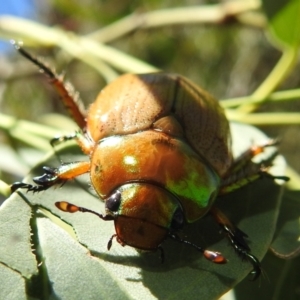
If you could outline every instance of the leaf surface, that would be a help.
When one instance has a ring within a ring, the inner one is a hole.
[[[180,234],[183,238],[209,249],[221,252],[229,261],[224,265],[216,265],[206,260],[194,249],[170,240],[163,242],[165,261],[162,265],[158,253],[140,253],[128,246],[123,247],[114,241],[111,251],[107,251],[107,242],[115,232],[113,222],[106,222],[93,215],[85,213],[68,214],[58,210],[53,203],[57,201],[66,201],[104,213],[104,204],[94,193],[89,184],[89,177],[84,175],[82,179],[67,183],[61,188],[51,188],[44,192],[33,194],[20,192],[21,198],[16,192],[7,201],[14,204],[2,206],[0,212],[1,220],[7,218],[7,224],[13,228],[9,231],[4,230],[1,234],[7,240],[18,231],[20,226],[14,227],[15,218],[10,217],[16,214],[18,204],[25,206],[24,197],[30,204],[33,214],[27,209],[16,218],[26,225],[31,218],[32,228],[23,225],[23,235],[29,237],[32,230],[36,241],[33,247],[23,251],[22,255],[13,253],[17,248],[11,250],[12,262],[6,262],[9,268],[14,269],[18,260],[26,262],[33,254],[32,248],[39,248],[37,261],[41,262],[43,267],[39,269],[40,282],[47,282],[44,292],[54,299],[183,299],[188,295],[190,299],[216,299],[243,279],[252,269],[251,264],[238,257],[209,215],[185,228]],[[225,197],[218,199],[216,203],[231,220],[242,230],[248,234],[252,253],[260,259],[265,255],[272,240],[276,225],[280,202],[281,187],[268,178],[264,178]],[[242,125],[233,125],[234,150],[236,154],[248,147],[254,142],[264,143],[267,138],[255,129]],[[61,160],[65,162],[88,158],[78,155],[78,148],[68,146],[58,157],[51,156],[34,170],[29,177],[42,174],[41,165],[57,166]],[[0,261],[7,256],[6,250],[1,248]],[[34,290],[36,282],[29,283],[29,290]],[[285,162],[279,161],[281,172]],[[4,277],[0,279],[4,284],[8,280]],[[71,226],[62,226],[61,220],[66,223]],[[47,217],[39,212],[48,211]]]

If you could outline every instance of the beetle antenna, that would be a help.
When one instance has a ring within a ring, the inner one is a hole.
[[[103,215],[94,211],[83,207],[77,206],[71,203],[63,201],[59,201],[61,202],[56,202],[55,205],[57,208],[65,212],[73,213],[78,212],[85,212],[93,214],[97,216],[103,220],[107,221],[112,220],[114,220],[114,217],[109,215]]]
[[[63,82],[63,76],[57,74],[53,71],[44,63],[39,59],[34,57],[22,48],[22,43],[11,40],[11,43],[18,52],[34,64],[39,67],[41,72],[42,72],[49,78],[52,85],[53,85],[60,96],[64,105],[69,113],[73,119],[81,129],[85,129],[86,125],[86,112],[82,101],[79,96],[78,92],[76,92],[73,86],[68,82]]]
[[[223,264],[227,262],[226,258],[219,252],[212,251],[210,250],[206,250],[199,246],[189,241],[181,239],[179,236],[173,233],[169,233],[169,237],[181,243],[191,246],[202,253],[205,258],[210,261],[214,263],[221,264]]]

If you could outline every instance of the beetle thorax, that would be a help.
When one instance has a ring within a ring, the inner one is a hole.
[[[102,140],[96,147],[91,159],[91,181],[95,189],[101,198],[105,199],[115,190],[127,183],[152,183],[167,190],[179,199],[183,208],[186,220],[191,222],[203,216],[210,208],[219,185],[219,177],[213,172],[211,168],[204,163],[186,143],[177,139],[171,138],[167,135],[153,130],[150,130],[123,136],[113,136]]]

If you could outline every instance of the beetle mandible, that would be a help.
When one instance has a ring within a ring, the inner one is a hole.
[[[74,138],[83,152],[90,157],[90,161],[64,164],[56,168],[44,167],[44,175],[32,178],[36,185],[19,182],[14,183],[11,187],[12,191],[22,188],[35,192],[46,190],[53,185],[67,181],[85,173],[89,173],[92,185],[99,196],[105,202],[106,214],[100,214],[85,208],[66,202],[55,202],[56,206],[61,210],[67,212],[90,212],[105,220],[113,220],[116,232],[107,243],[110,249],[114,237],[122,245],[128,245],[140,250],[153,251],[159,249],[163,258],[163,251],[161,245],[167,237],[195,248],[203,254],[205,258],[214,263],[226,263],[226,259],[221,253],[205,249],[179,237],[177,233],[185,224],[195,222],[209,212],[222,229],[235,251],[253,265],[253,279],[257,278],[261,272],[259,260],[252,254],[245,238],[248,236],[232,224],[228,219],[214,204],[216,197],[230,192],[263,176],[288,180],[283,176],[272,176],[258,164],[251,163],[251,158],[268,146],[273,145],[273,141],[251,148],[234,161],[231,151],[231,141],[229,125],[223,110],[216,99],[187,79],[179,75],[162,73],[144,74],[139,75],[127,74],[120,77],[104,88],[86,114],[81,103],[61,78],[39,60],[33,57],[18,44],[14,43],[16,49],[23,55],[39,67],[50,79],[80,130],[72,135],[53,139],[52,144]]]

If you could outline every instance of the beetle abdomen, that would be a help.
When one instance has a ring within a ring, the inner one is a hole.
[[[128,74],[121,76],[101,91],[97,99],[91,106],[87,122],[87,130],[95,142],[109,136],[130,134],[149,129],[157,129],[163,131],[171,136],[181,135],[187,142],[220,176],[224,174],[232,163],[229,126],[223,111],[218,102],[210,95],[185,78],[175,74],[154,73],[138,75]],[[160,120],[169,116],[173,122],[168,127],[166,121],[162,127]]]

